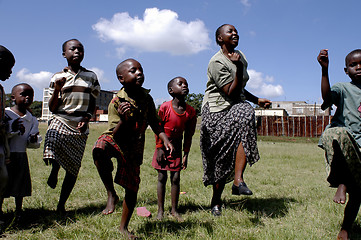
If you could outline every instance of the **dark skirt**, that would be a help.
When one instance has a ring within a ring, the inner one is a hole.
[[[68,172],[75,176],[77,176],[81,166],[81,163],[85,148],[88,135],[87,133],[81,133],[73,130],[65,124],[59,120],[54,117],[50,122],[45,137],[44,149],[43,158],[47,165],[50,159],[54,160]]]
[[[208,103],[203,106],[202,111],[202,118],[200,144],[202,154],[204,174],[203,181],[205,186],[217,183],[224,180],[227,183],[234,179],[234,172],[236,152],[240,143],[242,143],[246,156],[247,161],[250,166],[259,160],[259,155],[257,145],[257,134],[255,122],[255,113],[253,107],[247,102],[241,102],[231,106],[230,108],[219,112],[210,112],[209,109]]]

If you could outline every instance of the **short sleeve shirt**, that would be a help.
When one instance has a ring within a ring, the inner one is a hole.
[[[352,134],[359,146],[361,146],[361,85],[356,84],[352,82],[340,82],[335,84],[331,88],[331,103],[325,107],[330,107],[333,103],[337,108],[335,114],[332,119],[330,127],[344,127]]]
[[[208,66],[207,75],[208,79],[205,93],[202,106],[203,105],[208,102],[209,104],[210,112],[218,112],[228,108],[236,102],[242,100],[246,100],[243,94],[240,95],[238,99],[232,99],[226,96],[222,90],[223,87],[233,81],[235,77],[237,69],[236,65],[227,57],[223,53],[221,49],[212,57],[210,61]],[[247,72],[247,66],[248,64],[244,54],[240,51],[237,50],[241,57],[243,65],[242,93],[246,84],[249,79],[249,76]]]

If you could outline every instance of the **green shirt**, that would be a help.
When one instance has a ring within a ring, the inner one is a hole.
[[[225,94],[222,90],[223,87],[233,81],[235,77],[237,69],[236,65],[227,57],[223,53],[221,49],[212,57],[209,63],[207,72],[208,80],[204,97],[202,106],[208,102],[209,104],[210,112],[218,112],[228,108],[235,102],[237,102],[241,100],[245,100],[243,93],[245,85],[249,79],[249,76],[247,72],[247,68],[248,64],[246,59],[244,55],[241,51],[235,50],[240,54],[243,67],[242,94],[236,99],[232,99],[225,95]]]
[[[151,91],[141,88],[139,100],[131,99],[123,87],[112,100],[108,107],[108,129],[103,134],[109,135],[119,147],[121,149],[125,159],[132,161],[138,165],[142,165],[145,139],[145,132],[149,124],[154,130],[156,126],[158,126],[160,121],[152,98],[149,93]],[[124,131],[117,135],[117,138],[114,137],[112,132],[120,120],[120,116],[118,113],[117,109],[120,103],[126,101],[132,105],[127,122],[127,127]]]
[[[331,88],[331,103],[327,106],[322,107],[330,107],[333,103],[337,108],[337,109],[331,121],[330,127],[344,127],[352,134],[359,146],[361,146],[361,85],[356,84],[353,82],[341,82],[334,84]]]

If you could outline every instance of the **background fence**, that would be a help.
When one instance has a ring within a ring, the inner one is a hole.
[[[332,116],[295,116],[291,117],[289,116],[285,117],[277,116],[257,116],[258,135],[265,136],[278,136],[301,137],[319,137],[322,133],[326,126],[330,123]]]

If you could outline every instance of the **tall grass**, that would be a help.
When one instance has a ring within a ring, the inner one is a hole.
[[[202,161],[199,146],[199,131],[195,134],[189,158],[189,168],[181,173],[181,191],[187,193],[180,195],[179,208],[185,222],[177,222],[169,215],[162,221],[157,221],[155,217],[157,212],[157,197],[156,193],[157,173],[151,166],[151,161],[154,151],[154,137],[150,130],[147,134],[144,161],[141,170],[141,182],[138,198],[137,207],[144,206],[153,213],[153,218],[145,218],[133,214],[129,228],[143,239],[334,239],[338,232],[342,219],[344,207],[331,202],[335,190],[329,188],[325,180],[326,175],[322,150],[318,148],[315,140],[301,139],[294,139],[260,138],[259,145],[261,160],[253,166],[246,169],[245,180],[255,194],[251,196],[231,196],[231,184],[226,185],[223,197],[225,208],[221,217],[212,217],[209,209],[212,187],[204,187],[202,180]],[[13,198],[5,199],[3,208],[7,221],[3,230],[3,236],[12,239],[121,239],[122,236],[118,230],[122,210],[120,203],[113,214],[105,216],[101,214],[107,199],[106,193],[92,160],[91,151],[93,143],[105,128],[106,124],[92,124],[87,146],[76,185],[66,205],[68,213],[67,217],[56,215],[55,210],[64,173],[61,169],[58,187],[54,190],[45,185],[51,168],[42,162],[42,148],[35,150],[28,150],[33,188],[32,196],[24,199],[24,218],[19,224],[12,222],[15,206]],[[359,218],[354,225],[352,239],[361,239],[361,224]],[[168,181],[166,195],[165,208],[170,210],[170,184]],[[116,184],[118,195],[123,199],[125,191]],[[41,123],[41,135],[45,135],[46,125]]]

